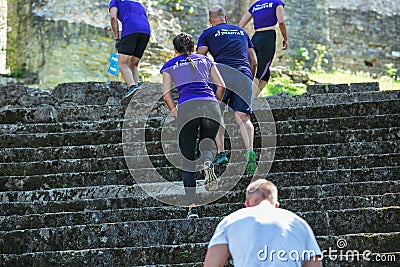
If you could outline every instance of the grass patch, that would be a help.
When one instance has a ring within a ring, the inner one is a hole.
[[[282,77],[280,78],[272,77],[269,82],[264,88],[261,92],[259,96],[261,97],[265,97],[274,95],[278,94],[287,93],[291,95],[300,95],[305,93],[306,91],[306,85],[304,84],[294,84],[290,83],[290,80],[285,79]]]
[[[310,79],[319,83],[328,84],[346,84],[355,83],[374,82],[378,82],[381,90],[400,90],[400,81],[396,81],[391,78],[386,76],[380,77],[375,79],[371,77],[366,73],[356,73],[356,74],[344,71],[335,71],[337,72],[323,73],[310,73],[309,75]]]
[[[325,84],[346,84],[357,83],[378,82],[379,84],[380,90],[400,90],[400,82],[398,79],[397,81],[387,76],[376,78],[372,78],[366,73],[353,73],[345,71],[337,71],[335,72],[314,72],[308,74],[311,81],[318,83]],[[283,76],[281,77],[271,77],[270,81],[260,93],[260,97],[265,97],[285,93],[292,95],[300,95],[306,93],[306,84],[293,84],[290,78]]]

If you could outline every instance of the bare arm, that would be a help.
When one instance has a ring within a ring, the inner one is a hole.
[[[119,28],[117,14],[118,16],[118,8],[114,7],[111,7],[110,12],[111,27],[114,35],[114,39],[118,39],[119,37]]]
[[[176,118],[177,116],[177,110],[174,102],[172,96],[172,79],[169,73],[163,72],[163,85],[162,89],[163,93],[163,97],[164,101],[169,109],[173,114]]]
[[[320,257],[314,257],[310,259],[311,260],[305,261],[302,265],[302,267],[321,267],[323,266]]]
[[[216,66],[213,66],[211,69],[210,75],[213,82],[217,88],[216,93],[216,97],[218,101],[222,101],[222,99],[225,93],[225,84],[221,76],[221,75]]]
[[[199,47],[198,47],[196,52],[198,53],[196,54],[200,54],[206,56],[206,55],[208,52],[208,47],[206,46],[201,46]]]
[[[229,254],[228,245],[224,244],[218,244],[220,245],[215,245],[209,248],[208,249],[207,253],[205,258],[204,267],[223,267],[227,260],[229,256]]]
[[[286,25],[284,21],[284,13],[283,6],[281,5],[277,7],[276,12],[277,17],[280,30],[284,39],[283,46],[283,50],[289,49],[288,48],[288,40],[286,28]]]
[[[251,71],[253,75],[253,77],[255,76],[257,67],[257,59],[255,51],[253,48],[249,48],[248,50],[248,54],[250,65]]]
[[[239,27],[244,28],[249,22],[252,18],[252,14],[251,13],[247,11],[243,16],[241,19],[241,20],[238,25]]]

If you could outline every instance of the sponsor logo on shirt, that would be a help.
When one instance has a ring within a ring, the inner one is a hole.
[[[188,60],[187,59],[183,59],[181,60],[176,62],[172,67],[173,71],[174,70],[179,67],[186,66],[190,64]],[[192,59],[193,61],[196,65],[201,64],[206,64],[206,60],[204,59],[200,59],[200,58],[198,59]]]
[[[253,7],[252,12],[258,11],[264,9],[268,8],[272,8],[273,6],[273,2],[269,2],[269,3],[258,4]]]
[[[217,37],[227,35],[237,35],[244,36],[244,32],[243,30],[231,29],[220,29],[222,30],[218,30],[215,34],[214,37]]]

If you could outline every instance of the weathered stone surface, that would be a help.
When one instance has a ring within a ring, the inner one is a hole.
[[[7,49],[16,51],[7,55],[7,59],[12,68],[23,67],[32,71],[38,78],[40,88],[52,88],[62,82],[106,81],[115,79],[123,80],[109,76],[106,71],[110,53],[114,51],[107,4],[100,1],[80,1],[78,6],[74,0],[66,1],[31,1],[25,0],[8,4],[8,20],[10,32],[7,37]],[[330,61],[322,67],[372,72],[381,74],[385,72],[385,64],[393,62],[399,68],[400,59],[392,56],[392,51],[398,50],[397,44],[398,28],[396,24],[399,19],[399,9],[394,1],[385,0],[374,3],[370,1],[346,1],[342,0],[333,2],[324,0],[314,1],[306,1],[286,3],[285,14],[290,45],[289,51],[282,51],[282,39],[278,28],[277,54],[274,65],[292,65],[298,48],[305,48],[310,52],[311,60],[305,64],[310,68],[321,51],[316,52],[319,44],[327,47],[324,58]],[[152,29],[152,37],[141,64],[141,73],[143,78],[158,81],[162,80],[158,72],[164,62],[173,57],[172,40],[173,36],[182,31],[189,32],[197,39],[202,30],[209,27],[207,8],[214,4],[222,4],[227,10],[229,23],[237,24],[253,1],[217,1],[204,0],[195,2],[191,1],[157,1],[147,0],[143,2],[147,9]],[[246,29],[251,36],[254,31],[250,22]],[[4,35],[7,28],[3,17],[1,28]]]
[[[229,192],[213,203],[200,208],[202,219],[194,221],[185,221],[185,208],[168,206],[143,192],[147,188],[157,189],[161,199],[185,200],[180,171],[168,163],[159,139],[161,131],[169,132],[171,139],[163,143],[169,148],[176,146],[173,124],[160,127],[166,113],[162,102],[154,106],[148,103],[156,96],[162,101],[160,84],[145,83],[141,95],[129,104],[121,100],[126,90],[122,83],[74,83],[61,85],[50,91],[33,90],[22,87],[3,96],[0,113],[0,244],[0,262],[12,266],[43,265],[50,266],[83,264],[97,266],[105,263],[122,266],[201,266],[208,240],[222,216],[243,207],[244,191],[250,179],[239,175],[220,179],[221,189],[230,188]],[[368,247],[377,253],[395,253],[400,230],[398,201],[400,192],[399,92],[370,92],[365,84],[355,89],[360,92],[312,94],[294,97],[284,95],[268,98],[271,107],[261,106],[262,101],[255,100],[255,108],[272,111],[276,124],[266,121],[269,117],[253,119],[256,129],[255,147],[257,152],[275,156],[273,164],[269,158],[261,158],[259,162],[259,177],[267,177],[279,186],[281,207],[294,211],[307,220],[317,235],[321,248],[335,247],[338,238],[345,238],[351,248],[362,249]],[[204,190],[202,174],[198,174],[198,200],[202,201],[220,192],[209,193]],[[277,147],[261,147],[260,138],[271,138],[275,133],[277,138]],[[238,129],[234,129],[226,142],[227,148],[234,142],[242,142]],[[168,180],[179,186],[173,190],[171,184],[154,179],[155,167]],[[138,113],[131,120],[123,119],[126,108]],[[133,140],[123,146],[121,134],[130,134]],[[234,116],[228,112],[227,117],[228,127],[235,126]],[[168,159],[179,160],[179,154],[168,151]],[[154,166],[146,167],[146,153],[149,153]],[[134,160],[136,168],[128,170],[126,161]],[[327,261],[325,266],[337,266],[337,261]],[[135,140],[136,135],[146,135],[144,141]],[[124,150],[135,154],[124,158]],[[220,175],[225,168],[215,168]],[[144,183],[139,188],[137,179]],[[363,263],[350,266],[367,266]],[[150,111],[150,119],[144,113]],[[271,167],[267,175],[267,165]]]

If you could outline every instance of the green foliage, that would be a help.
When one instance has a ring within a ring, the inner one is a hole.
[[[396,80],[397,79],[398,71],[395,67],[394,69],[394,64],[392,63],[388,64],[385,64],[386,69],[385,74],[392,78],[394,80]]]
[[[167,4],[172,3],[170,4],[176,3],[174,4],[172,9],[175,11],[182,11],[184,10],[184,6],[182,4],[182,0],[155,0],[153,1],[157,3],[158,4]],[[190,10],[189,11],[190,13]]]
[[[324,66],[326,66],[329,62],[327,58],[326,57],[328,51],[327,50],[326,46],[319,44],[317,44],[315,49],[311,52],[313,52],[313,56],[311,56],[309,51],[306,47],[299,48],[296,50],[296,54],[294,57],[294,69],[297,70],[310,70],[314,72],[324,72]]]
[[[306,91],[306,85],[297,85],[291,84],[289,80],[282,78],[272,78],[270,81],[261,92],[260,96],[270,96],[278,94],[287,93],[291,95],[300,95],[305,93]]]
[[[303,48],[299,48],[296,50],[295,63],[295,70],[300,70],[305,69],[305,65],[310,59],[309,50],[308,52],[307,48],[301,47]]]
[[[23,67],[20,67],[11,72],[10,76],[16,78],[22,78],[26,77],[27,73],[27,69]]]
[[[323,65],[324,64],[328,64],[328,60],[326,58],[327,50],[326,46],[319,44],[317,44],[315,49],[313,51],[316,57],[315,58],[312,66],[311,71],[316,72],[324,72]]]

